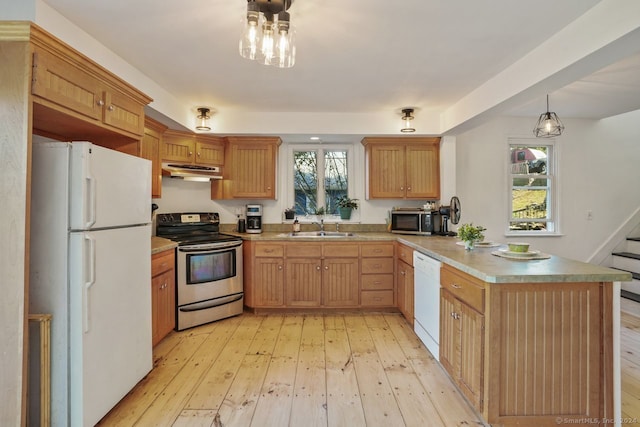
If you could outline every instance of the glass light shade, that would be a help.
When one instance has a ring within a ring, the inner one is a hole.
[[[413,109],[404,109],[402,110],[403,114],[402,119],[404,123],[404,127],[402,129],[401,127],[401,132],[406,133],[411,133],[415,132],[415,128],[411,127],[411,122],[414,118],[412,114],[413,113]]]
[[[260,29],[261,19],[261,15],[257,9],[257,5],[248,2],[248,7],[246,17],[244,20],[244,26],[240,40],[239,47],[239,52],[241,56],[248,59],[255,60],[257,56],[261,42],[262,33]]]
[[[290,27],[288,31],[280,30],[277,35],[276,46],[274,53],[274,58],[272,62],[272,65],[282,68],[291,68],[295,63],[295,55],[296,51],[295,44],[295,30]]]
[[[272,61],[274,57],[275,42],[274,31],[275,27],[274,22],[265,19],[265,20],[262,26],[262,37],[260,55],[259,61],[267,65],[271,65]]]
[[[196,130],[203,131],[210,131],[211,127],[209,126],[208,121],[210,117],[209,113],[211,109],[205,108],[198,108],[199,113],[200,113],[197,117],[198,121],[196,125]]]

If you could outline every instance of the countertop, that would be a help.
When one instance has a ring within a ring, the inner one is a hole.
[[[398,241],[409,246],[422,253],[489,283],[519,283],[600,282],[631,281],[631,273],[582,262],[549,254],[551,258],[536,260],[514,260],[499,257],[491,253],[501,248],[506,248],[506,244],[500,247],[487,248],[477,247],[468,252],[463,246],[457,245],[458,239],[453,237],[433,236],[417,236],[375,232],[356,232],[354,237],[328,238],[314,238],[288,237],[283,232],[265,232],[260,234],[230,233],[252,241],[272,241],[276,240],[287,241],[343,242],[354,241]],[[530,249],[536,250],[534,243]]]
[[[163,238],[155,236],[152,236],[151,241],[151,255],[176,248],[178,246],[176,242]]]

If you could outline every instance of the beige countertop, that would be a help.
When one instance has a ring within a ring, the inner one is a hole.
[[[163,238],[155,236],[152,236],[151,241],[151,255],[168,250],[173,249],[177,247],[177,243],[168,239]]]
[[[314,241],[319,242],[372,241],[399,241],[431,257],[489,283],[507,283],[610,282],[631,280],[631,274],[626,272],[560,257],[550,254],[550,258],[537,260],[514,260],[499,257],[491,253],[501,248],[506,248],[506,244],[500,247],[486,248],[477,247],[470,251],[457,244],[458,240],[452,237],[432,236],[417,236],[393,234],[384,232],[356,232],[354,237],[328,238],[315,238],[287,237],[287,233],[279,232],[266,232],[258,234],[236,233],[230,232],[246,240],[257,241]],[[530,249],[535,250],[535,244]]]

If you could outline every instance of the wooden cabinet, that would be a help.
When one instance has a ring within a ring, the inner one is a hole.
[[[476,408],[480,409],[482,405],[483,391],[484,319],[484,284],[479,280],[450,268],[444,267],[441,274],[441,295],[440,314],[441,322],[440,345],[440,362],[449,373],[462,392]]]
[[[388,138],[365,138],[361,141],[365,146],[367,199],[440,199],[440,193],[439,148],[440,138]]]
[[[212,181],[211,194],[212,199],[276,199],[276,169],[278,148],[281,143],[281,139],[277,137],[225,137],[225,162],[224,179],[220,181]]]
[[[281,307],[285,305],[284,294],[284,244],[278,243],[245,241],[243,245],[244,270],[245,286],[245,305],[252,307]]]
[[[360,306],[371,307],[394,307],[393,258],[393,243],[385,243],[377,245],[368,243],[304,242],[256,242],[248,241],[244,243],[245,305],[254,308],[283,307],[301,308],[311,307],[351,308]],[[363,277],[363,292],[360,285],[360,271]],[[360,257],[361,250],[366,259]]]
[[[394,306],[394,267],[393,263],[394,249],[393,243],[384,243],[378,242],[370,244],[361,243],[361,305],[364,307],[390,307]]]
[[[322,305],[322,244],[301,242],[296,244],[288,243],[286,245],[285,275],[286,305],[289,307],[318,307]]]
[[[356,307],[359,303],[359,244],[324,243],[323,248],[322,274],[323,306],[332,307]]]
[[[47,133],[71,139],[86,138],[94,142],[110,132],[139,140],[144,132],[144,106],[152,100],[124,82],[44,31],[34,31],[33,45],[32,88],[34,107],[34,128]]]
[[[175,253],[173,249],[152,255],[152,279],[151,283],[152,289],[152,345],[156,345],[159,342],[170,332],[175,328],[175,312],[176,308],[175,297]]]
[[[150,118],[145,118],[145,124],[144,135],[141,143],[139,156],[152,161],[152,198],[161,198],[162,180],[161,153],[163,133],[168,127]]]
[[[222,138],[212,136],[173,130],[168,130],[163,134],[162,157],[163,162],[172,162],[182,164],[209,166],[221,166],[225,163],[224,156],[224,146]]]
[[[397,249],[398,256],[396,262],[396,278],[397,300],[397,306],[409,324],[413,326],[414,322],[414,278],[413,255],[413,249],[403,244],[398,244]]]

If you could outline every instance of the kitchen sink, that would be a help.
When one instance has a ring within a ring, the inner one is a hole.
[[[292,232],[283,234],[284,237],[312,238],[334,238],[355,237],[356,234],[349,232],[343,232],[321,231],[312,231],[310,232]]]

